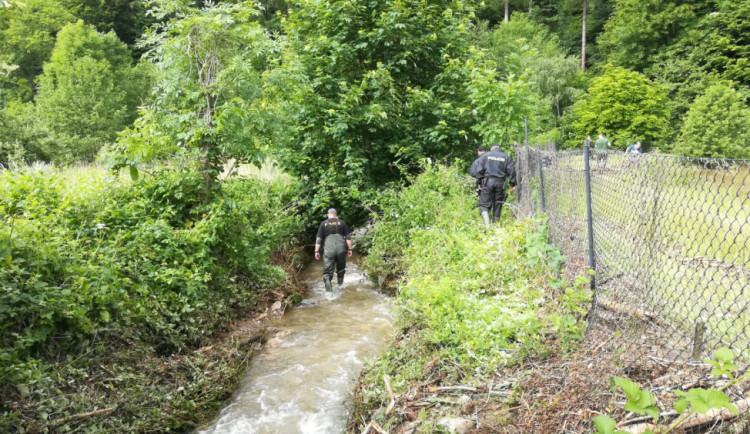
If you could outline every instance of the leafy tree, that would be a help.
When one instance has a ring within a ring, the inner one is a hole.
[[[703,60],[699,64],[708,70],[718,72],[726,79],[736,81],[746,86],[750,86],[750,19],[750,0],[739,0],[735,1],[723,1],[719,3],[718,11],[707,14],[697,31],[701,33],[693,36],[693,44],[696,48],[698,54],[705,53]]]
[[[713,85],[727,80],[735,82],[738,91],[746,91],[750,86],[750,75],[746,66],[750,52],[750,39],[747,35],[750,31],[746,17],[750,10],[750,1],[746,0],[735,2],[720,2],[715,9],[710,1],[691,1],[698,18],[695,24],[688,28],[670,45],[657,47],[652,57],[648,60],[649,66],[644,70],[647,75],[659,81],[669,92],[670,105],[673,110],[670,125],[669,138],[675,139],[679,136],[683,120],[693,101]]]
[[[482,40],[482,45],[486,46],[501,72],[506,76],[510,74],[527,77],[533,85],[532,90],[538,95],[535,102],[530,102],[533,112],[530,126],[533,131],[541,132],[557,128],[561,117],[583,91],[583,74],[579,72],[579,59],[573,56],[566,56],[558,38],[544,26],[532,21],[524,14],[514,14],[510,22],[501,24]]]
[[[67,24],[75,21],[75,16],[56,0],[25,0],[21,2],[13,2],[5,15],[0,18],[0,61],[19,66],[13,76],[32,82],[36,76],[42,72],[43,65],[49,58],[55,44],[55,38],[58,31]]]
[[[287,26],[291,48],[282,67],[268,79],[282,87],[277,92],[288,96],[287,114],[294,134],[276,150],[280,162],[289,173],[308,179],[307,185],[313,192],[308,208],[317,213],[334,204],[357,213],[360,202],[370,199],[375,188],[402,178],[404,171],[418,171],[418,160],[425,158],[441,159],[447,156],[470,156],[480,136],[492,140],[508,140],[522,125],[522,111],[528,107],[517,105],[516,92],[524,92],[523,86],[498,76],[492,64],[469,48],[472,10],[463,0],[426,2],[414,0],[327,0],[300,3],[290,14]],[[490,117],[496,115],[508,123],[490,127]],[[471,72],[475,68],[491,75],[480,79],[480,74]],[[491,109],[484,114],[478,105]]]
[[[113,30],[121,41],[129,45],[134,45],[147,26],[153,22],[147,16],[147,0],[58,0],[78,18],[96,27],[98,31],[105,33]]]
[[[687,114],[679,140],[679,150],[688,156],[722,158],[750,158],[750,110],[747,103],[747,98],[728,84],[722,83],[713,85],[707,89],[705,93],[695,100]]]
[[[593,79],[590,87],[585,95],[575,103],[571,115],[576,138],[582,139],[589,135],[604,132],[612,139],[638,139],[649,142],[663,141],[669,114],[665,90],[641,74],[618,67],[607,66],[602,75]]]
[[[642,72],[650,63],[651,57],[665,46],[670,44],[680,32],[692,25],[697,19],[695,8],[690,2],[678,2],[658,0],[615,0],[613,15],[606,24],[604,32],[599,39],[599,47],[607,61],[615,65]]]
[[[40,123],[33,102],[24,102],[20,100],[9,100],[0,112],[0,130],[2,134],[0,147],[4,148],[0,153],[0,162],[4,164],[30,162],[43,160],[44,156],[39,144],[50,135]]]
[[[234,158],[241,161],[258,163],[262,160],[263,130],[274,125],[266,116],[267,109],[261,105],[262,71],[267,67],[267,57],[274,51],[274,45],[263,28],[256,21],[258,10],[248,3],[219,5],[198,9],[176,2],[165,2],[153,12],[157,18],[167,22],[150,30],[145,43],[152,48],[147,57],[156,64],[157,75],[153,101],[143,110],[133,129],[122,135],[120,145],[126,158],[118,163],[122,166],[127,165],[133,170],[139,163],[164,158],[182,157],[186,161],[196,163],[204,178],[204,200],[208,200],[217,186],[215,181],[228,159]]]
[[[113,33],[99,34],[94,27],[80,21],[67,25],[58,33],[56,45],[49,62],[45,65],[43,74],[39,80],[39,92],[35,102],[41,125],[52,134],[42,146],[43,151],[52,161],[69,162],[80,159],[92,160],[98,150],[104,143],[113,141],[117,133],[135,119],[136,110],[145,82],[131,66],[130,50]]]

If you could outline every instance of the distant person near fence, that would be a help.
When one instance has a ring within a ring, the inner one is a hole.
[[[597,166],[598,169],[606,169],[607,157],[608,157],[607,152],[612,144],[607,137],[602,133],[600,133],[598,138],[595,143],[595,147]]]
[[[626,152],[626,153],[631,154],[639,154],[643,153],[640,140],[637,142],[627,147]]]

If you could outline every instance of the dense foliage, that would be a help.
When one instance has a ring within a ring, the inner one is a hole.
[[[280,68],[270,76],[276,95],[291,95],[286,111],[293,127],[283,147],[275,150],[283,167],[292,174],[306,177],[313,191],[309,208],[319,211],[331,205],[351,209],[369,198],[373,188],[401,178],[403,171],[410,172],[421,157],[442,158],[448,155],[468,157],[479,141],[506,141],[519,135],[529,104],[525,83],[514,78],[497,76],[493,64],[470,47],[473,12],[470,3],[463,0],[423,1],[330,1],[302,2],[291,10],[285,29],[288,33],[289,47]]]
[[[12,390],[29,414],[6,410],[3,428],[27,416],[46,426],[40,410],[63,394],[60,418],[87,409],[85,392],[61,391],[61,383],[84,381],[106,340],[153,357],[182,353],[199,344],[224,323],[233,307],[251,306],[258,287],[277,283],[280,270],[269,265],[268,253],[331,205],[344,209],[354,223],[374,207],[385,213],[376,228],[370,266],[374,273],[406,275],[400,298],[408,328],[428,347],[394,349],[378,365],[402,379],[418,376],[415,364],[436,356],[483,371],[542,349],[534,337],[555,334],[566,342],[579,336],[577,320],[585,294],[573,287],[554,293],[564,306],[552,315],[539,317],[541,294],[561,257],[545,243],[541,224],[529,221],[494,229],[491,247],[476,228],[474,201],[459,170],[429,164],[457,159],[466,165],[479,144],[522,142],[527,118],[531,140],[575,148],[585,136],[606,132],[618,147],[638,139],[662,151],[708,157],[749,157],[750,97],[750,0],[490,0],[329,0],[288,2],[284,0],[0,0],[0,170],[0,204],[5,225],[0,231],[0,393]],[[104,422],[96,429],[149,429],[152,418],[133,422],[141,404],[158,419],[169,386],[154,394],[132,360],[106,367],[136,382],[106,386],[123,394],[138,393],[123,425]],[[237,163],[276,163],[296,180],[290,185],[231,178]],[[131,174],[127,181],[117,172],[34,171],[23,166],[39,160],[61,166],[96,160]],[[210,379],[184,380],[193,396],[199,396]],[[409,183],[427,164],[429,169],[400,194],[386,189]],[[299,204],[307,220],[292,216],[285,202]],[[188,427],[177,422],[161,429]],[[182,408],[184,419],[198,418]]]
[[[487,381],[497,368],[520,362],[530,355],[544,354],[547,350],[545,337],[557,338],[564,347],[582,338],[581,316],[586,310],[589,291],[563,285],[555,276],[564,258],[557,249],[547,244],[545,226],[534,220],[517,221],[509,219],[485,232],[479,229],[481,224],[475,209],[475,198],[469,179],[454,167],[431,166],[408,187],[388,196],[382,218],[376,222],[367,263],[370,274],[386,276],[394,274],[400,278],[397,300],[403,334],[395,345],[366,370],[364,382],[369,388],[360,394],[356,417],[373,418],[387,429],[400,422],[399,416],[387,417],[373,411],[390,400],[380,380],[383,375],[390,376],[395,393],[401,394],[409,387],[439,377],[437,384],[480,384]],[[421,420],[420,428],[428,432],[432,421]]]
[[[652,82],[641,74],[618,67],[607,67],[605,73],[593,80],[586,94],[576,102],[571,113],[575,129],[579,132],[577,138],[582,140],[588,135],[604,133],[614,142],[622,139],[624,143],[615,143],[616,148],[640,140],[649,144],[662,139],[667,127],[669,112],[666,93],[658,84]]]
[[[0,214],[5,222],[0,234],[0,256],[4,262],[0,274],[3,290],[0,294],[0,383],[23,384],[38,375],[34,368],[39,360],[49,360],[87,345],[91,337],[105,328],[157,346],[167,353],[203,342],[224,321],[231,308],[247,305],[254,298],[254,289],[277,282],[283,273],[268,264],[269,251],[288,242],[299,226],[294,216],[277,214],[290,198],[292,186],[237,179],[225,184],[220,198],[204,206],[198,199],[203,179],[195,172],[180,170],[159,170],[152,176],[131,184],[88,171],[78,174],[26,170],[0,173]]]
[[[40,140],[41,153],[56,162],[92,161],[103,143],[112,143],[116,137],[116,133],[132,123],[142,96],[148,85],[144,71],[131,67],[131,57],[127,46],[121,42],[114,33],[102,34],[80,21],[62,28],[57,35],[57,41],[49,62],[45,64],[43,74],[38,77],[38,94],[36,98],[36,113],[40,119],[36,125],[49,136]]]
[[[630,138],[648,141],[663,151],[679,152],[683,122],[694,101],[715,84],[729,81],[740,94],[750,94],[747,19],[750,0],[728,1],[542,0],[407,2],[388,2],[371,0],[310,2],[260,1],[118,0],[104,3],[88,0],[5,0],[0,15],[0,164],[39,160],[63,163],[89,159],[136,118],[135,106],[146,107],[126,141],[129,152],[119,163],[134,166],[153,158],[173,157],[176,149],[191,149],[205,172],[215,172],[225,159],[261,161],[265,152],[273,153],[289,173],[309,179],[309,208],[318,210],[330,203],[352,208],[372,198],[371,190],[411,172],[420,158],[470,157],[473,146],[490,141],[519,142],[523,140],[522,118],[528,117],[532,142],[554,141],[564,147],[579,147],[581,139],[601,128],[619,130]],[[612,74],[608,64],[642,74],[668,92],[666,126],[635,119],[644,113],[619,109],[619,126],[593,125],[582,112],[571,110],[598,77]],[[44,67],[51,59],[61,29],[80,20],[98,32],[98,38],[117,38],[127,45],[134,77],[123,80],[123,64],[95,64],[80,50],[63,65]],[[213,60],[219,68],[207,77],[197,76]],[[152,92],[149,77],[155,63],[157,78]],[[587,71],[581,71],[581,53],[585,45]],[[187,38],[198,43],[188,51]],[[238,46],[254,47],[243,52]]]
[[[273,44],[262,27],[251,19],[258,13],[254,7],[238,4],[202,9],[179,6],[154,10],[158,15],[171,17],[164,25],[152,28],[144,42],[152,49],[147,57],[156,65],[156,82],[151,103],[143,109],[133,128],[123,133],[120,143],[120,164],[136,167],[139,163],[156,161],[167,158],[183,158],[196,162],[204,177],[205,187],[209,191],[216,188],[215,180],[229,158],[258,164],[262,161],[259,149],[263,135],[263,119],[266,111],[257,103],[261,88],[261,74]],[[211,196],[204,191],[203,198]]]
[[[750,109],[747,104],[747,97],[741,94],[727,84],[716,84],[707,89],[705,93],[698,98],[687,113],[679,141],[679,151],[685,155],[697,157],[741,158],[750,158]]]

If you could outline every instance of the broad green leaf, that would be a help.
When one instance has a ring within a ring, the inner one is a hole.
[[[675,402],[674,407],[675,410],[677,414],[682,414],[687,408],[689,404],[689,401],[685,398],[680,398]]]
[[[613,386],[620,387],[624,393],[630,401],[638,401],[639,399],[641,390],[638,384],[627,379],[620,377],[614,377],[611,382]]]
[[[129,172],[130,176],[133,181],[137,181],[139,176],[138,168],[133,165],[130,166],[129,167]]]
[[[597,434],[614,434],[616,426],[616,422],[612,419],[606,415],[599,415],[592,419],[597,429]]]
[[[714,358],[719,361],[725,363],[734,362],[734,354],[730,348],[723,347],[719,349],[714,353]]]

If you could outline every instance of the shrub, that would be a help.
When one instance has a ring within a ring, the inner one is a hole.
[[[88,169],[75,172],[7,171],[0,173],[0,214],[6,223],[0,231],[0,283],[0,383],[25,381],[33,372],[19,367],[86,347],[89,337],[107,329],[157,347],[163,354],[202,343],[223,323],[232,308],[250,306],[258,288],[271,285],[283,278],[283,271],[270,265],[269,254],[301,229],[297,220],[292,214],[277,214],[291,198],[291,186],[248,179],[231,179],[214,201],[204,204],[196,200],[203,178],[196,172],[184,170],[160,170],[138,182],[128,183]]]
[[[729,158],[750,158],[750,110],[745,97],[727,84],[716,84],[709,87],[704,94],[695,100],[688,112],[675,151],[682,151],[684,155],[696,157]]]
[[[574,104],[571,116],[577,138],[582,140],[587,136],[604,132],[613,140],[634,138],[648,142],[663,141],[670,112],[665,90],[641,74],[618,67],[607,66],[603,74],[593,79],[590,87],[585,95]]]
[[[584,327],[581,321],[590,297],[584,277],[571,286],[557,277],[564,258],[557,249],[546,243],[546,230],[541,221],[531,220],[514,221],[509,218],[487,231],[482,228],[469,178],[454,168],[437,165],[429,167],[403,190],[389,192],[382,201],[384,212],[373,228],[372,246],[366,263],[371,274],[382,275],[395,272],[401,276],[397,300],[402,333],[396,343],[363,373],[361,390],[355,402],[351,423],[357,423],[359,416],[375,417],[386,430],[403,422],[399,415],[372,416],[371,410],[388,405],[390,398],[383,385],[383,376],[387,374],[396,393],[436,382],[475,385],[490,382],[495,369],[522,361],[526,357],[544,355],[547,351],[547,337],[557,338],[565,351],[571,343],[581,340]]]

